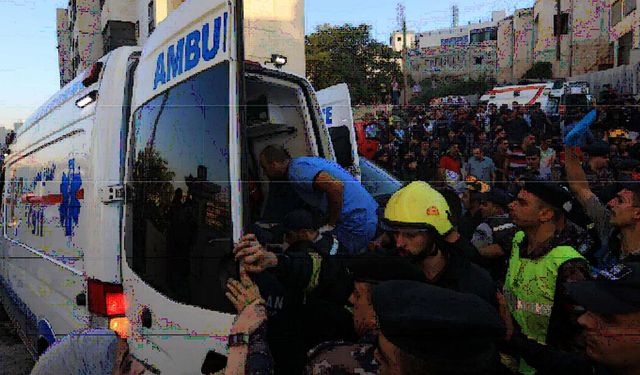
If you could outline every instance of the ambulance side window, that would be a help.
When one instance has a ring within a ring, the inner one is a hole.
[[[144,281],[174,301],[206,308],[220,309],[227,304],[219,282],[219,260],[232,249],[232,230],[230,206],[229,159],[228,149],[229,103],[228,63],[222,63],[179,84],[153,99],[138,109],[133,117],[134,146],[128,184],[128,216],[131,240],[126,250],[128,264]]]

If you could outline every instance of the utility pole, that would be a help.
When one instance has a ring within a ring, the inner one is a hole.
[[[407,87],[408,83],[407,74],[409,67],[408,57],[407,34],[406,20],[405,7],[402,3],[398,3],[397,8],[397,14],[398,22],[403,34],[402,63],[403,61],[403,103],[406,108],[408,102]]]

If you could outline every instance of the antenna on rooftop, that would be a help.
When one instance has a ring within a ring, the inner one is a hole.
[[[459,8],[457,5],[453,5],[451,8],[452,12],[452,17],[451,28],[455,28],[458,27],[459,23]]]

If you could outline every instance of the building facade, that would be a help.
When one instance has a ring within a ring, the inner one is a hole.
[[[488,40],[495,40],[491,33],[495,34],[495,30],[497,30],[498,23],[506,17],[506,11],[493,11],[490,21],[471,23],[467,25],[453,27],[418,33],[415,36],[416,47],[420,49],[425,48],[444,46],[463,45],[467,45],[472,42],[480,42]]]
[[[498,28],[497,45],[497,79],[498,83],[504,83],[515,82],[524,76],[526,72],[530,69],[533,63],[533,48],[535,41],[534,37],[533,18],[533,8],[517,9],[512,16],[506,18],[499,22]]]
[[[569,77],[587,72],[601,70],[611,67],[611,53],[609,41],[609,7],[606,0],[536,0],[533,9],[534,39],[534,62],[548,62],[552,64],[554,78],[560,78]]]
[[[70,0],[67,9],[57,9],[57,31],[61,88],[104,55],[121,46],[144,45],[159,23],[163,22],[169,14],[175,11],[186,1],[203,1],[201,0]],[[262,63],[269,61],[273,53],[286,56],[288,61],[282,70],[305,76],[304,29],[304,0],[244,0],[245,42],[246,59]]]
[[[404,33],[401,31],[393,32],[390,38],[390,45],[392,49],[396,52],[402,52],[404,47]],[[416,36],[415,32],[411,31],[407,31],[406,35],[407,41],[406,45],[408,49],[412,49],[416,47]]]
[[[637,64],[640,60],[640,19],[637,7],[637,0],[609,0],[608,3],[610,11],[610,37],[611,47],[613,51],[613,65],[618,66],[632,64]]]

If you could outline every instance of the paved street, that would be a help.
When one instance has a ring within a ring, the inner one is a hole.
[[[29,374],[33,364],[33,360],[16,334],[4,310],[0,306],[0,375],[18,375]]]

